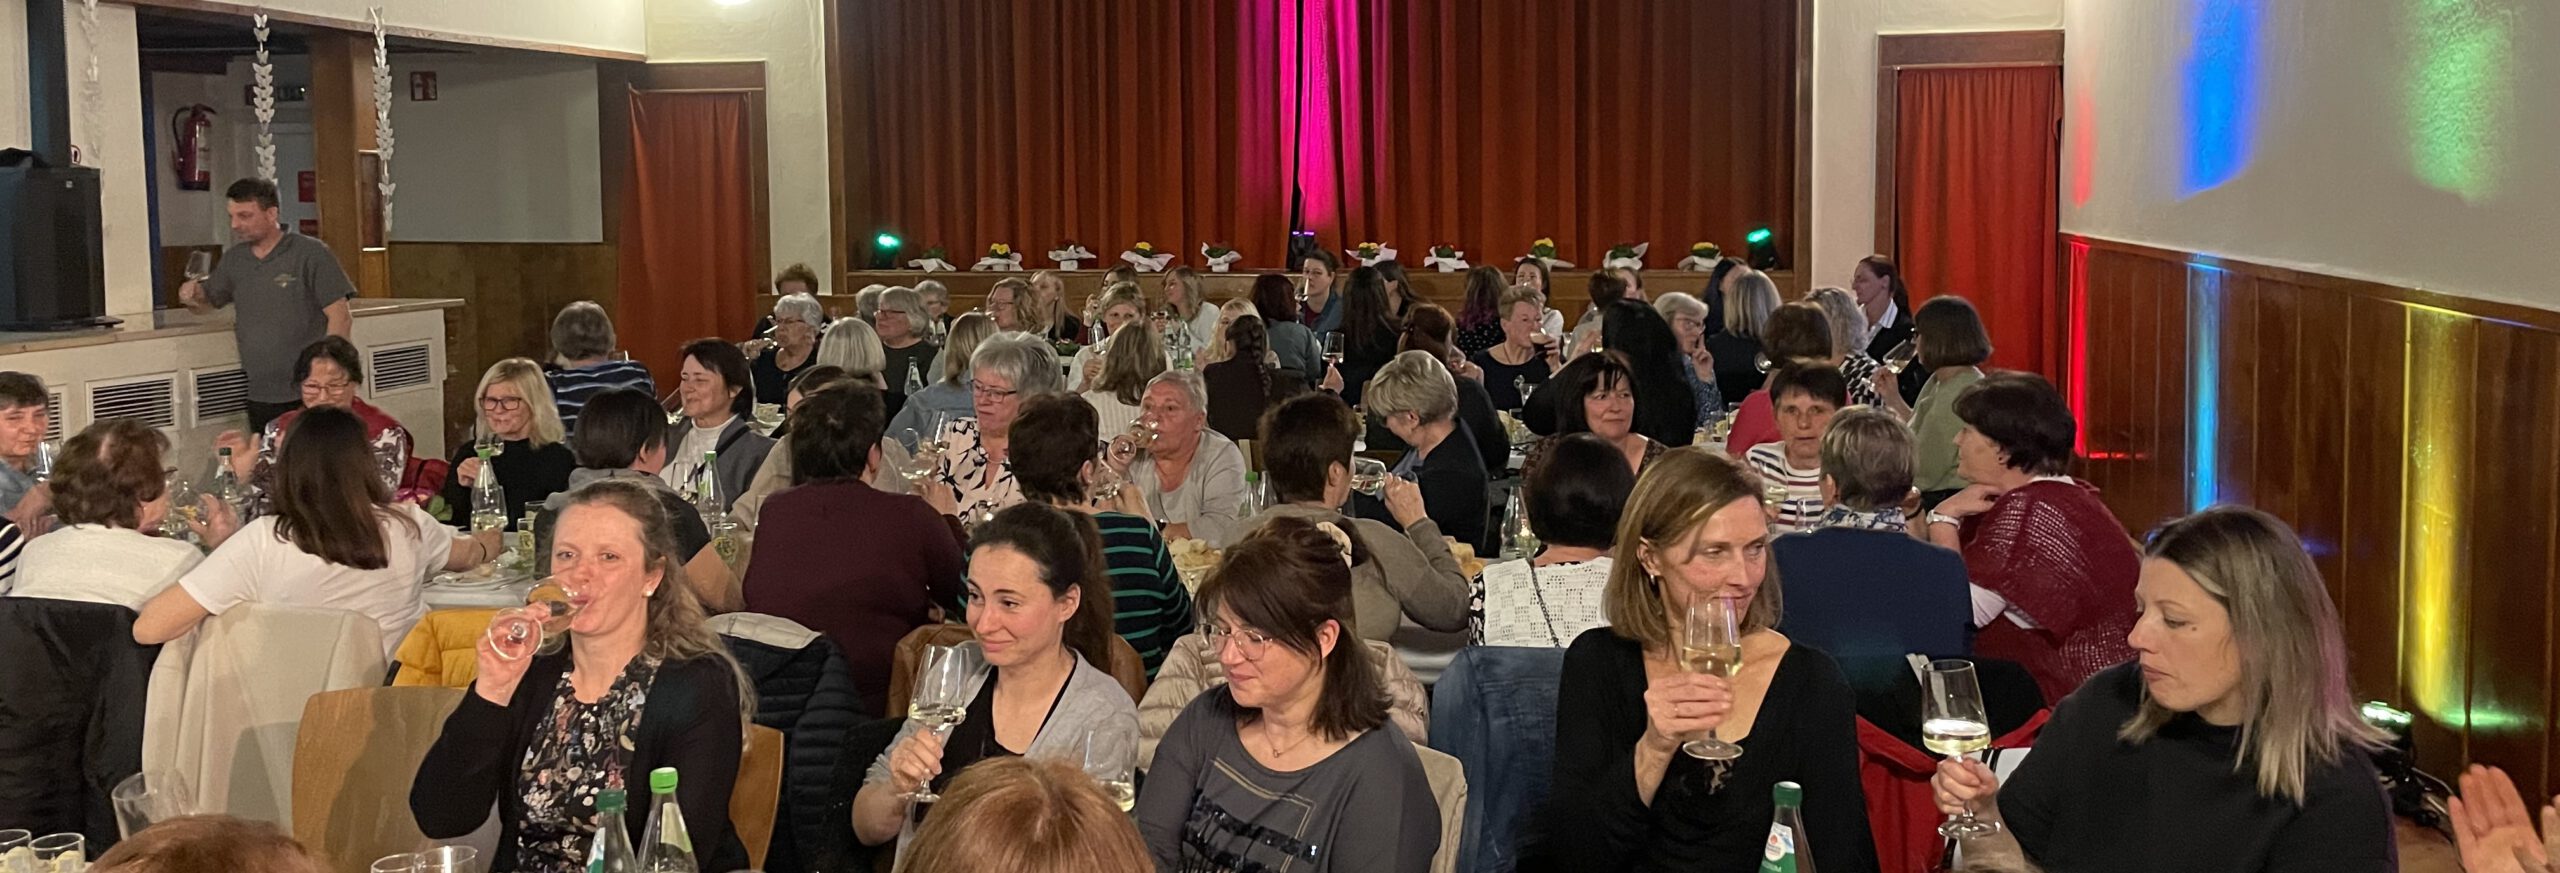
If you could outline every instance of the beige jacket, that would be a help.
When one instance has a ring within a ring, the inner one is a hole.
[[[1401,532],[1380,521],[1347,517],[1333,511],[1286,505],[1272,508],[1246,526],[1249,531],[1262,519],[1280,514],[1345,524],[1369,551],[1369,560],[1353,568],[1354,620],[1359,637],[1425,651],[1452,651],[1465,644],[1471,585],[1435,522],[1426,519]]]
[[[1227,681],[1216,656],[1205,636],[1196,632],[1182,637],[1173,644],[1139,706],[1141,769],[1150,766],[1159,741],[1185,707],[1202,693]],[[1427,738],[1429,704],[1424,687],[1388,645],[1371,640],[1366,649],[1379,669],[1390,700],[1390,717],[1419,748]]]

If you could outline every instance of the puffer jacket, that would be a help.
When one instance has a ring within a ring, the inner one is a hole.
[[[1139,706],[1140,738],[1139,763],[1142,770],[1150,765],[1159,741],[1185,707],[1201,693],[1227,681],[1216,654],[1205,636],[1195,632],[1176,640]],[[1387,643],[1366,640],[1366,650],[1377,667],[1390,700],[1389,718],[1410,737],[1428,737],[1428,696],[1420,681]]]
[[[0,671],[0,821],[41,833],[69,831],[83,834],[92,852],[102,853],[116,842],[118,831],[109,796],[116,783],[141,770],[147,681],[161,647],[136,645],[131,635],[136,611],[117,605],[25,597],[0,597],[0,664],[9,665]]]
[[[762,869],[782,873],[852,869],[856,841],[851,828],[850,806],[859,782],[839,783],[839,759],[845,754],[848,732],[865,719],[849,666],[832,641],[802,625],[775,616],[751,613],[729,613],[709,619],[757,689],[756,723],[782,731],[785,736],[782,811]]]
[[[402,641],[394,656],[397,668],[392,684],[396,686],[431,686],[468,689],[476,679],[478,643],[498,610],[492,609],[447,609],[428,612]]]

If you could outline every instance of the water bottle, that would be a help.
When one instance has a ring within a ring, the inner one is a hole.
[[[624,817],[627,808],[626,793],[620,789],[604,789],[599,792],[596,802],[597,826],[585,867],[586,873],[641,873],[642,867],[630,841]]]
[[[700,873],[676,793],[679,772],[673,767],[660,767],[648,774],[653,803],[644,834],[645,858],[643,868],[647,873]]]
[[[1775,814],[1759,870],[1763,873],[1814,873],[1815,868],[1811,860],[1801,813],[1802,789],[1798,783],[1783,781],[1773,787]]]
[[[229,447],[218,449],[217,465],[207,490],[237,513],[245,507],[247,495],[234,469],[232,451]]]
[[[471,530],[475,533],[504,530],[508,523],[506,498],[494,467],[495,451],[485,446],[478,449],[479,471],[472,484]]]
[[[923,392],[926,387],[917,362],[911,359],[907,364],[903,393],[910,396]]]
[[[717,480],[716,451],[705,451],[701,466],[694,475],[694,504],[700,514],[711,539],[709,544],[723,561],[733,565],[741,551],[734,535],[736,527],[729,514]]]

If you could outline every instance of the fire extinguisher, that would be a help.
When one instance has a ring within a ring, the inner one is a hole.
[[[211,129],[216,110],[203,104],[195,104],[180,108],[172,118],[175,170],[180,190],[203,191],[211,189],[212,155]]]

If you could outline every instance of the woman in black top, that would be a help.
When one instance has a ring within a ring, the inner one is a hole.
[[[1543,386],[1556,370],[1562,367],[1559,342],[1543,333],[1544,298],[1540,293],[1528,288],[1514,288],[1503,293],[1499,301],[1500,319],[1495,325],[1501,333],[1495,345],[1473,352],[1468,360],[1482,372],[1484,389],[1497,409],[1518,410],[1524,406],[1524,390]],[[1465,328],[1460,329],[1461,346],[1465,339]]]
[[[1372,417],[1410,449],[1390,467],[1390,472],[1418,484],[1419,505],[1387,499],[1383,507],[1401,529],[1424,515],[1438,522],[1442,533],[1487,555],[1494,553],[1488,538],[1487,468],[1467,429],[1454,419],[1459,407],[1457,381],[1429,350],[1411,349],[1390,360],[1371,381],[1367,398]],[[1363,500],[1360,516],[1385,520]]]
[[[1773,820],[1772,786],[1783,780],[1802,785],[1805,836],[1797,847],[1828,873],[1877,869],[1860,783],[1854,695],[1832,659],[1776,632],[1781,592],[1766,575],[1768,527],[1757,478],[1729,459],[1694,449],[1670,452],[1640,478],[1620,520],[1613,569],[1602,599],[1610,624],[1577,637],[1565,656],[1558,707],[1553,781],[1546,807],[1523,848],[1522,871],[1755,870]],[[1731,598],[1742,617],[1742,667],[1730,680],[1684,670],[1672,654],[1689,601],[1706,597]],[[1731,762],[1709,762],[1682,753],[1680,743],[1711,731],[1745,750]]]
[[[1365,382],[1397,351],[1402,322],[1392,312],[1383,275],[1376,268],[1362,267],[1351,271],[1346,284],[1340,329],[1342,336],[1343,358],[1338,367],[1343,401],[1357,407]]]
[[[1727,290],[1721,297],[1721,317],[1711,311],[1710,331],[1705,344],[1716,363],[1716,379],[1728,408],[1738,405],[1765,381],[1765,373],[1758,362],[1762,354],[1761,331],[1763,324],[1781,302],[1774,284],[1763,273],[1741,268],[1726,280]]]
[[[769,338],[759,341],[765,347],[755,350],[749,369],[756,403],[780,403],[792,380],[802,371],[816,363],[816,352],[826,320],[823,308],[809,294],[791,294],[778,299],[773,310],[773,329]]]
[[[1601,312],[1603,348],[1624,354],[1629,362],[1637,404],[1636,431],[1673,448],[1689,445],[1694,439],[1697,423],[1695,396],[1682,370],[1691,366],[1667,320],[1648,304],[1623,299]]]
[[[475,398],[480,413],[474,436],[493,435],[504,442],[500,450],[489,462],[504,494],[507,530],[514,530],[529,506],[538,506],[553,494],[566,489],[571,472],[578,467],[544,376],[536,362],[525,358],[509,358],[491,366],[481,381]],[[446,520],[457,528],[469,529],[473,508],[473,485],[486,473],[476,452],[476,440],[456,446],[451,459],[451,471],[441,495],[448,509]]]
[[[1970,851],[1993,853],[2017,848],[2042,869],[2082,871],[2193,870],[2349,873],[2398,869],[2392,812],[2368,757],[2381,735],[2362,721],[2347,684],[2346,660],[2335,611],[2318,572],[2292,531],[2276,518],[2253,509],[2225,505],[2170,522],[2151,535],[2135,595],[2143,613],[2128,639],[2140,658],[2096,674],[2055,708],[2034,749],[2005,786],[1976,760],[1947,761],[1932,780],[1939,806],[1951,815],[1971,808],[1979,819],[2006,825],[1998,834],[1968,842]]]
[[[1270,343],[1262,320],[1255,315],[1238,316],[1225,332],[1231,353],[1230,358],[1201,367],[1201,377],[1208,390],[1207,416],[1211,429],[1234,440],[1257,440],[1258,421],[1263,412],[1289,396],[1303,392],[1305,382],[1294,372],[1273,368],[1266,360]]]
[[[628,482],[598,482],[575,492],[561,512],[552,546],[554,575],[568,587],[578,610],[569,620],[568,646],[554,655],[533,654],[533,643],[503,655],[485,638],[479,642],[476,679],[420,765],[408,802],[420,828],[430,839],[451,840],[475,831],[496,807],[501,829],[491,871],[582,871],[594,832],[596,795],[603,788],[637,789],[657,767],[676,767],[687,829],[709,868],[728,869],[722,858],[744,862],[726,815],[754,694],[685,582],[665,511],[647,488]],[[624,816],[632,833],[644,833],[650,807],[633,802]],[[534,606],[536,621],[548,610]]]
[[[929,322],[920,297],[914,290],[894,286],[882,294],[873,327],[884,353],[884,365],[877,375],[883,380],[885,408],[893,414],[904,407],[910,387],[910,374],[915,378],[912,387],[919,390],[931,384],[938,375],[932,366],[941,349],[925,338],[922,327]]]
[[[1456,344],[1461,352],[1472,357],[1506,340],[1506,331],[1503,325],[1510,307],[1502,303],[1509,290],[1499,269],[1489,266],[1476,266],[1468,272],[1466,291],[1458,317]]]

